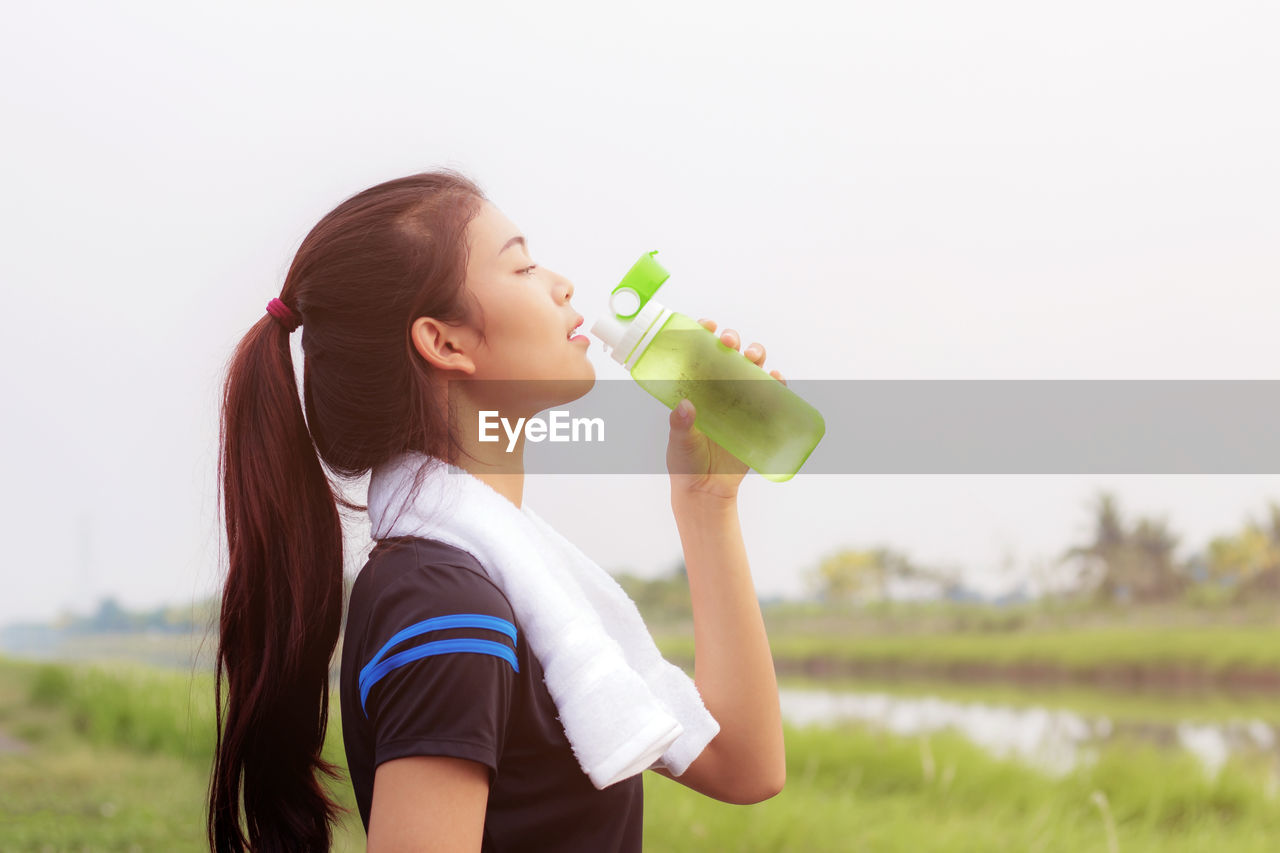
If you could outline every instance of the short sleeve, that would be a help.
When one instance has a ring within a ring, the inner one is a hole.
[[[426,562],[417,564],[401,581],[388,587],[372,609],[359,672],[358,691],[361,708],[373,731],[374,767],[386,761],[413,755],[443,755],[478,761],[496,772],[503,747],[519,670],[517,654],[519,639],[511,606],[500,590],[476,570],[455,565]]]

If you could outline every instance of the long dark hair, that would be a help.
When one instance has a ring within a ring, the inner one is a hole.
[[[338,506],[361,511],[329,477],[355,479],[401,451],[414,450],[444,458],[459,446],[437,401],[432,366],[415,352],[409,335],[413,319],[422,316],[481,325],[465,287],[467,255],[466,229],[486,198],[475,183],[451,169],[389,181],[352,196],[319,221],[303,241],[289,269],[279,298],[302,318],[304,420],[286,327],[266,313],[250,328],[231,357],[222,401],[219,467],[220,502],[225,519],[229,564],[221,605],[216,673],[217,743],[209,792],[207,834],[213,851],[327,850],[341,807],[329,799],[316,773],[339,778],[337,767],[321,758],[329,706],[329,667],[342,624],[343,536]]]

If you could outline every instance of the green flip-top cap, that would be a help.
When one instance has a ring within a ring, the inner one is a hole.
[[[669,277],[670,273],[652,257],[657,254],[657,250],[652,250],[641,256],[611,293],[610,306],[619,319],[628,319],[636,315]]]
[[[669,273],[653,257],[658,251],[654,250],[641,256],[610,294],[609,312],[601,316],[591,325],[590,330],[609,350],[613,358],[629,370],[632,365],[630,360],[648,331],[666,312],[660,303],[652,298],[661,285],[669,278]]]

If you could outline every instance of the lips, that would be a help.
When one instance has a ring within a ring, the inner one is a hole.
[[[570,339],[574,336],[575,331],[584,323],[584,318],[580,316],[576,319],[575,323],[569,330],[566,337]]]

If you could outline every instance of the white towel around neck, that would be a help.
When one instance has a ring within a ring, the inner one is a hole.
[[[506,596],[538,661],[576,759],[595,787],[603,788],[651,767],[663,767],[674,776],[681,775],[720,729],[705,707],[693,682],[682,670],[662,658],[633,601],[610,575],[538,516],[526,502],[521,508],[463,469],[425,454],[407,453],[373,470],[367,495],[373,540],[405,536],[438,540],[471,553]],[[414,482],[421,472],[421,484],[414,494]]]

